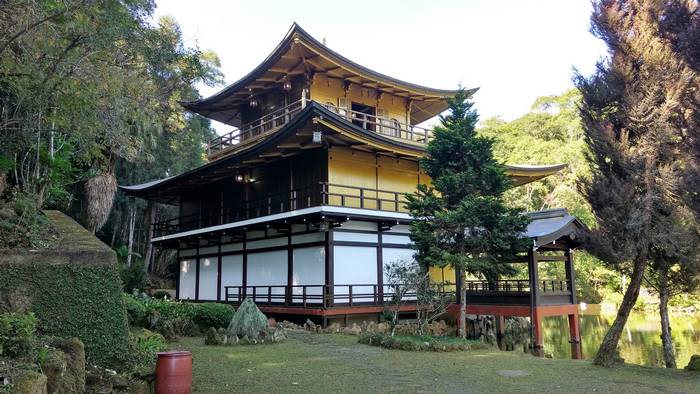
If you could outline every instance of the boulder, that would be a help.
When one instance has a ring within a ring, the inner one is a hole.
[[[351,335],[358,335],[362,333],[362,331],[361,327],[356,324],[358,323],[353,323],[352,326],[348,327],[347,327],[342,331],[346,334]]]
[[[387,323],[383,322],[378,324],[377,323],[376,332],[381,333],[387,333],[389,330],[389,326]]]
[[[79,393],[83,393],[85,389],[86,374],[85,369],[85,356],[84,347],[78,338],[72,338],[64,341],[60,344],[59,348],[49,352],[41,364],[41,368],[47,378],[47,389],[49,393],[63,393],[68,394]]]
[[[132,394],[149,394],[151,391],[148,382],[141,380],[135,380],[130,383],[128,392]]]
[[[229,336],[237,336],[241,337],[246,336],[253,339],[261,337],[265,335],[268,325],[267,317],[261,312],[251,298],[246,298],[235,313],[228,327],[227,331]]]
[[[207,330],[206,334],[205,339],[204,341],[205,345],[216,346],[225,344],[225,340],[223,336],[218,332],[216,328],[212,327],[211,327]]]
[[[275,319],[273,318],[269,318],[268,321],[268,327],[275,328],[277,325],[277,323]]]
[[[324,329],[324,332],[329,333],[338,333],[342,331],[342,327],[336,322],[334,322],[326,327],[326,329]]]
[[[13,381],[12,394],[47,394],[47,376],[43,374],[33,371],[27,370],[19,373]]]
[[[110,381],[114,389],[122,390],[126,390],[130,387],[130,383],[129,379],[124,376],[120,375],[114,375],[110,377]]]
[[[700,372],[700,355],[696,354],[692,355],[690,360],[688,364],[685,368],[686,370],[691,371]]]

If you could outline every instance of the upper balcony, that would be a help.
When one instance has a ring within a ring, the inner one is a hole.
[[[229,154],[237,152],[273,134],[287,124],[311,102],[311,100],[301,99],[279,109],[266,114],[261,117],[234,129],[230,132],[209,141],[207,145],[207,154],[210,161],[216,160]],[[431,131],[425,128],[405,123],[393,118],[379,116],[366,112],[362,112],[340,107],[329,103],[321,104],[347,122],[349,127],[355,126],[368,131],[404,141],[425,145],[432,137]]]
[[[406,213],[404,193],[400,192],[320,182],[316,185],[258,197],[232,206],[205,210],[192,214],[153,223],[153,238],[161,237],[225,224],[313,207],[324,206],[367,209],[378,211]]]

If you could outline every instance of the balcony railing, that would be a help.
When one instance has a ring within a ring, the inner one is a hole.
[[[336,285],[291,285],[224,286],[223,301],[239,305],[245,298],[250,298],[260,305],[269,305],[310,308],[350,307],[359,306],[385,306],[392,303],[397,285],[357,284],[340,284]],[[477,300],[481,297],[488,298],[501,297],[502,302],[507,303],[509,299],[519,304],[513,297],[529,298],[530,286],[529,280],[500,280],[495,282],[479,281],[465,281],[464,288],[469,300]],[[538,288],[542,297],[570,294],[568,281],[562,280],[543,280]],[[442,283],[439,288],[443,295],[457,301],[454,283]],[[402,290],[402,299],[407,305],[417,300],[415,290]]]
[[[207,153],[210,159],[216,158],[226,151],[241,147],[261,137],[277,130],[287,123],[298,113],[304,108],[304,102],[300,100],[288,105],[282,108],[269,113],[230,132],[209,141],[207,145]]]
[[[214,210],[206,210],[193,214],[153,223],[153,237],[158,237],[229,223],[306,208],[324,205],[400,212],[406,212],[404,193],[384,190],[358,187],[321,182],[312,186],[264,196]]]
[[[410,141],[422,143],[427,143],[432,137],[430,130],[422,127],[416,126],[401,122],[394,118],[383,117],[352,110],[334,105],[327,102],[324,106],[354,124],[364,129],[373,131],[388,136]]]
[[[292,120],[306,105],[307,100],[300,100],[265,115],[260,118],[245,124],[223,135],[209,141],[207,145],[207,154],[210,159],[215,159],[227,152],[244,146],[266,135],[273,133]],[[427,143],[432,136],[430,130],[420,127],[404,123],[392,118],[377,116],[339,107],[328,103],[324,106],[354,124],[364,129],[395,138],[420,143]]]

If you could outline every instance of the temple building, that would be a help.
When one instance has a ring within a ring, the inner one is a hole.
[[[410,216],[404,206],[404,194],[415,190],[417,184],[431,182],[417,164],[432,136],[430,130],[419,125],[448,109],[447,99],[456,91],[430,88],[401,81],[366,68],[329,49],[295,24],[271,54],[250,73],[211,97],[182,104],[188,110],[232,126],[232,131],[207,143],[208,163],[185,173],[139,185],[120,187],[129,195],[179,207],[179,216],[153,224],[152,243],[157,247],[178,250],[179,269],[177,299],[237,303],[251,296],[264,312],[271,314],[309,316],[325,323],[332,319],[381,314],[387,296],[383,268],[390,261],[414,259],[409,237]],[[569,315],[573,341],[578,341],[578,322],[572,253],[581,223],[562,209],[535,213],[527,234],[533,244],[521,262],[528,266],[529,280],[457,281],[454,270],[431,270],[432,279],[452,284],[451,291],[467,290],[468,313],[508,316],[528,316],[535,322],[548,315]],[[560,171],[565,164],[534,166],[506,165],[506,170],[516,187]],[[566,279],[552,280],[538,278],[537,261],[560,261],[565,267]],[[541,345],[541,334],[535,333],[535,343]]]

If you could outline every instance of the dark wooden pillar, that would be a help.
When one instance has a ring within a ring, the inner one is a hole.
[[[495,320],[497,336],[497,343],[500,350],[506,350],[505,337],[505,316],[495,316]]]
[[[574,263],[574,259],[573,250],[567,248],[565,251],[565,268],[566,278],[570,285],[571,296],[571,300],[572,304],[577,304],[576,283]]]
[[[576,313],[568,315],[568,319],[570,335],[571,351],[572,359],[583,359],[580,335],[579,317],[577,311]]]
[[[543,347],[543,340],[541,320],[542,316],[540,314],[538,309],[539,301],[539,285],[537,252],[533,244],[528,251],[528,266],[530,285],[530,312],[532,348],[533,355],[544,356]]]

